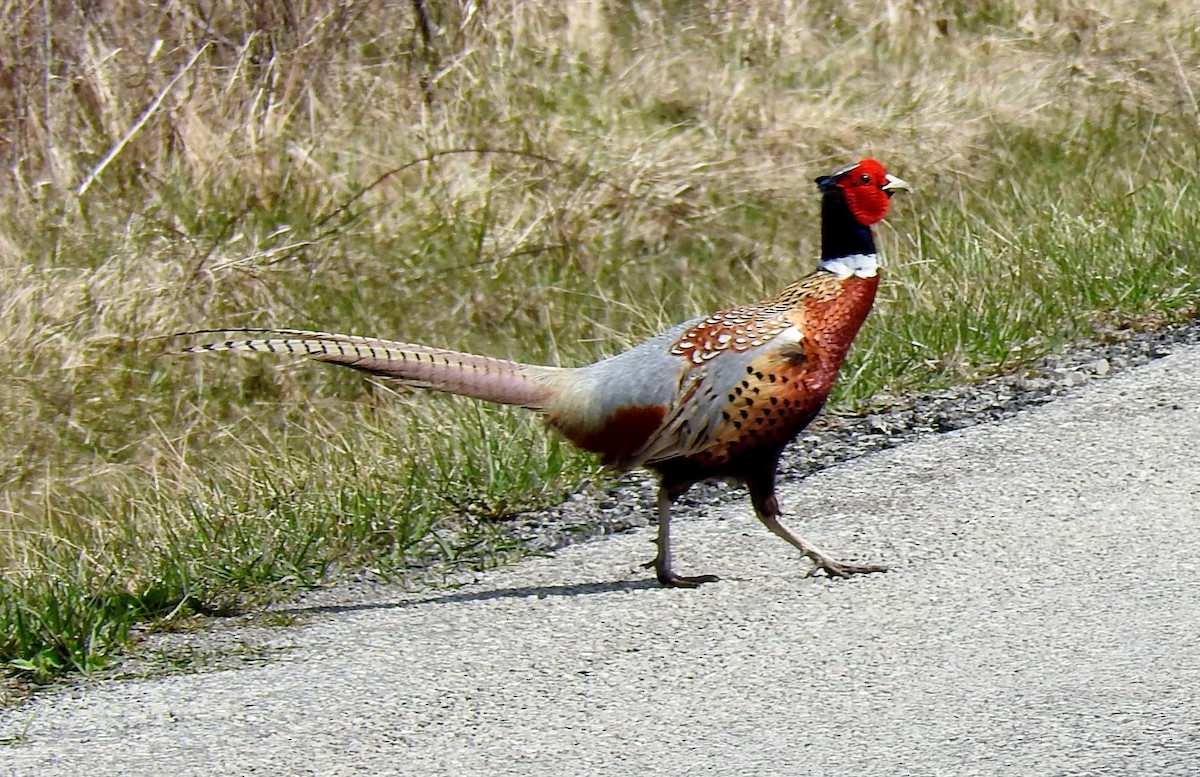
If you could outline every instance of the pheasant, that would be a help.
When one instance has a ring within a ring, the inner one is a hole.
[[[837,561],[784,524],[775,491],[776,470],[782,450],[816,415],[825,402],[849,348],[873,304],[879,282],[877,254],[870,226],[886,216],[892,194],[911,187],[869,158],[815,180],[822,194],[822,253],[818,268],[767,299],[684,322],[618,355],[578,368],[537,366],[439,348],[367,337],[284,329],[201,330],[184,335],[244,334],[253,337],[191,346],[184,352],[245,351],[297,354],[397,380],[409,385],[533,409],[576,446],[599,455],[604,464],[619,471],[643,466],[658,475],[657,554],[650,564],[664,586],[693,588],[719,579],[714,575],[682,576],[673,571],[670,529],[672,505],[697,482],[716,478],[746,485],[758,519],[832,578],[886,570],[882,565]]]

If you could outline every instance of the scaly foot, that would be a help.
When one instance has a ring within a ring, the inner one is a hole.
[[[665,573],[657,573],[657,579],[664,587],[681,588],[696,588],[703,584],[715,582],[719,582],[719,577],[712,575],[702,575],[690,577],[681,576],[669,571]]]
[[[641,565],[645,568],[655,568],[658,581],[665,587],[680,588],[695,588],[707,583],[718,582],[720,577],[713,575],[704,575],[689,577],[677,575],[669,568],[663,569],[659,567],[658,558]]]

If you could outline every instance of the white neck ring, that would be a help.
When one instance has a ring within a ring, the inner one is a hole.
[[[875,277],[881,264],[878,254],[856,254],[830,259],[824,259],[818,264],[821,268],[834,274],[841,280],[854,276],[864,278]]]

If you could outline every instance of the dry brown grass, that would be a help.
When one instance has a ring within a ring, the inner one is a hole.
[[[1163,294],[1134,284],[1139,255],[1165,253],[1192,225],[1190,183],[1200,131],[1200,14],[1188,4],[1093,0],[717,2],[426,3],[434,34],[426,43],[411,2],[83,3],[0,1],[0,311],[0,512],[0,562],[14,578],[62,574],[139,593],[157,579],[212,592],[220,579],[250,588],[286,573],[238,568],[235,556],[274,537],[284,549],[320,540],[301,576],[391,553],[400,564],[429,521],[462,508],[502,513],[540,488],[561,489],[589,472],[581,460],[540,435],[534,421],[453,402],[407,401],[359,379],[301,366],[161,359],[152,336],[209,325],[277,324],[373,333],[528,359],[580,363],[700,311],[753,298],[810,267],[817,237],[810,178],[848,160],[876,155],[920,187],[881,238],[902,262],[840,398],[850,400],[993,370],[1019,342],[1078,336],[1072,306],[1125,306],[1131,316],[1191,305],[1189,280]],[[1052,243],[1132,247],[1103,289],[1078,289]],[[1047,282],[1011,293],[1014,267]],[[293,539],[270,532],[289,513]]]

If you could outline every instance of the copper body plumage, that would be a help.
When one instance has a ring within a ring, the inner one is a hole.
[[[192,346],[186,352],[230,350],[297,353],[421,387],[535,409],[566,438],[617,470],[645,466],[659,476],[657,555],[651,563],[663,585],[691,588],[718,579],[711,575],[681,577],[672,567],[670,524],[672,503],[698,481],[717,478],[745,484],[758,519],[833,577],[884,570],[883,565],[839,562],[783,524],[775,491],[775,473],[781,451],[822,409],[852,342],[873,305],[879,282],[877,256],[870,226],[885,216],[893,193],[909,187],[873,160],[864,160],[816,180],[823,194],[821,219],[822,255],[817,269],[762,302],[734,307],[683,323],[620,354],[580,368],[560,368],[525,364],[428,346],[372,338],[295,330],[240,330],[242,337]],[[232,330],[206,330],[189,336]]]
[[[789,290],[779,297],[787,304],[770,306],[764,309],[779,309],[778,318],[806,334],[799,344],[762,353],[746,366],[746,375],[734,385],[727,397],[719,434],[713,444],[694,455],[697,464],[706,468],[716,467],[736,458],[740,453],[765,446],[786,444],[812,419],[827,398],[851,343],[870,310],[878,284],[878,277],[852,278],[842,281],[824,277],[823,282]]]

